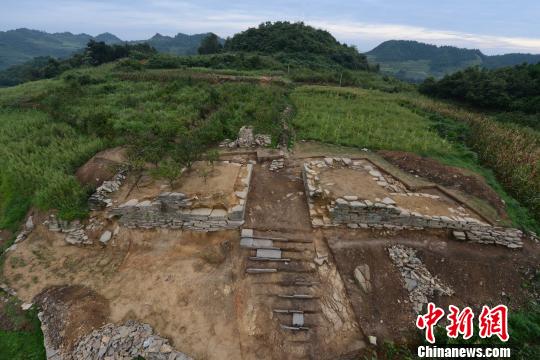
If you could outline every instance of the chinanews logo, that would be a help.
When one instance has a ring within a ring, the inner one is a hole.
[[[496,336],[503,342],[509,341],[508,322],[508,308],[504,305],[498,305],[494,307],[489,307],[484,305],[477,319],[479,337],[485,339]],[[464,347],[451,347],[419,346],[418,351],[418,357],[510,357],[510,349],[496,347],[490,348]],[[474,334],[475,329],[474,324],[475,315],[472,309],[468,307],[461,309],[451,304],[448,308],[447,316],[448,324],[445,328],[446,334],[449,338],[456,339],[461,336],[465,340],[470,339]],[[427,313],[423,315],[419,315],[416,320],[416,324],[417,328],[423,331],[426,341],[430,344],[435,344],[435,327],[445,315],[445,309],[436,306],[434,303],[429,303],[427,307]]]

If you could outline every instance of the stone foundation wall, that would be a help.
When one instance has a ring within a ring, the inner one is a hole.
[[[330,198],[330,191],[321,186],[318,170],[327,167],[339,166],[368,170],[371,175],[378,179],[377,183],[389,191],[397,191],[403,186],[369,166],[362,166],[360,162],[354,161],[348,158],[327,158],[322,161],[314,161],[304,164],[302,173],[313,227],[347,225],[350,229],[365,228],[388,229],[410,229],[419,230],[427,228],[446,229],[454,230],[454,234],[457,239],[487,244],[497,244],[506,246],[510,248],[519,248],[523,246],[521,238],[523,234],[520,230],[510,228],[494,227],[475,218],[456,215],[450,217],[425,215],[398,207],[392,199],[388,198],[383,199],[379,202],[361,199],[354,195],[344,196],[335,200]],[[411,195],[438,198],[436,195],[412,193],[403,193],[398,195]]]
[[[111,215],[120,217],[120,223],[126,227],[151,229],[159,227],[201,231],[213,231],[237,228],[244,224],[245,203],[250,184],[253,165],[247,164],[247,175],[241,179],[244,189],[235,193],[239,203],[227,209],[221,208],[198,207],[195,199],[187,197],[184,193],[168,192],[162,193],[153,200],[140,201],[133,199],[111,210]]]
[[[522,247],[522,232],[516,229],[491,226],[473,218],[464,218],[458,217],[453,219],[445,216],[432,216],[406,210],[391,204],[375,203],[368,200],[356,200],[348,201],[339,197],[333,205],[328,206],[330,217],[335,224],[346,224],[351,228],[364,228],[409,229],[423,229],[428,228],[456,230],[465,234],[467,240],[480,243],[503,245],[512,248]]]

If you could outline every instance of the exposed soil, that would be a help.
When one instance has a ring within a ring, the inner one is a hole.
[[[483,305],[506,304],[510,309],[515,309],[527,303],[531,295],[521,286],[525,280],[524,272],[528,268],[537,268],[540,251],[537,245],[527,243],[525,249],[518,251],[510,251],[503,247],[466,243],[450,240],[445,231],[402,232],[391,234],[385,234],[372,231],[357,231],[355,236],[345,231],[333,230],[328,232],[327,238],[341,275],[344,281],[360,325],[366,335],[374,335],[381,339],[404,343],[412,341],[415,337],[414,314],[399,273],[389,258],[387,247],[399,243],[419,250],[418,255],[431,273],[455,290],[454,296],[435,296],[432,301],[444,308],[451,304],[461,307],[470,306],[477,311]],[[354,270],[359,264],[367,264],[370,268],[372,283],[372,292],[365,294],[356,283],[353,276]]]
[[[127,160],[127,153],[125,148],[118,147],[116,148],[108,149],[98,153],[77,170],[75,175],[81,184],[88,185],[95,187],[100,186],[104,181],[109,180],[115,175],[119,166]]]
[[[262,165],[256,165],[252,179],[250,193],[248,198],[245,218],[246,222],[246,227],[277,230],[282,229],[311,231],[311,225],[304,191],[304,187],[300,172],[300,167],[292,164],[288,167],[274,172],[268,170],[268,164]]]
[[[54,286],[43,291],[34,298],[34,302],[41,308],[44,314],[44,321],[47,325],[50,344],[55,348],[70,352],[79,338],[87,335],[93,330],[106,324],[109,320],[109,303],[105,298],[94,291],[84,286],[77,285],[75,286]]]
[[[238,176],[240,168],[237,164],[217,164],[213,167],[203,162],[197,162],[193,167],[190,174],[181,180],[179,187],[174,189],[175,190],[191,195],[210,195],[218,193],[230,193],[234,191],[234,186]]]
[[[150,324],[159,334],[168,338],[177,349],[198,358],[218,359],[227,358],[241,358],[234,307],[234,280],[237,276],[233,270],[234,253],[237,257],[238,233],[233,231],[206,234],[175,231],[164,229],[142,231],[121,228],[120,232],[105,249],[98,245],[81,248],[66,244],[61,235],[52,233],[39,224],[28,239],[18,245],[17,250],[9,254],[4,272],[12,287],[16,289],[20,298],[27,302],[48,287],[67,283],[86,286],[103,296],[110,303],[110,321],[115,323],[133,319]],[[13,256],[20,259],[12,263]]]
[[[433,159],[420,156],[412,153],[395,151],[379,151],[378,153],[388,161],[405,171],[428,179],[438,184],[454,189],[459,190],[467,194],[472,195],[485,200],[495,208],[501,218],[506,218],[505,206],[498,194],[487,184],[484,178],[479,175],[463,169],[444,165]]]
[[[371,175],[366,171],[344,168],[339,168],[337,169],[324,169],[320,174],[321,183],[324,188],[330,189],[335,197],[341,197],[347,195],[354,195],[358,196],[362,199],[367,199],[373,201],[377,198],[381,199],[387,196],[389,192],[382,187],[378,185]]]

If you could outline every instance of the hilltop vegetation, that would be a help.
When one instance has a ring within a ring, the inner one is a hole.
[[[317,61],[326,64],[337,64],[348,69],[361,70],[367,70],[369,67],[365,56],[359,53],[356,48],[339,43],[329,32],[311,27],[301,22],[296,23],[282,22],[266,22],[255,28],[251,28],[235,35],[226,41],[224,47],[226,51],[257,52],[263,54],[271,54],[283,62]]]
[[[491,56],[483,54],[480,50],[459,48],[451,46],[439,46],[422,43],[416,41],[392,40],[384,42],[366,54],[372,62],[380,63],[382,73],[392,74],[403,80],[419,82],[431,76],[437,78],[476,65],[489,69],[493,69],[525,63],[535,64],[540,62],[540,55],[524,54],[510,54]]]

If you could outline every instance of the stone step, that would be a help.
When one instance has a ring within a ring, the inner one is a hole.
[[[249,260],[256,261],[262,261],[273,262],[271,261],[278,262],[289,262],[292,260],[288,258],[278,258],[280,259],[274,258],[256,257],[249,257]]]
[[[273,268],[247,268],[246,271],[246,273],[251,274],[259,274],[270,273],[274,273],[278,271],[277,269]]]
[[[258,258],[277,259],[281,259],[282,257],[282,251],[279,249],[269,249],[260,248],[256,249],[256,257]]]
[[[280,298],[290,299],[309,300],[313,300],[318,299],[318,297],[308,294],[279,294],[281,295],[276,295]]]

